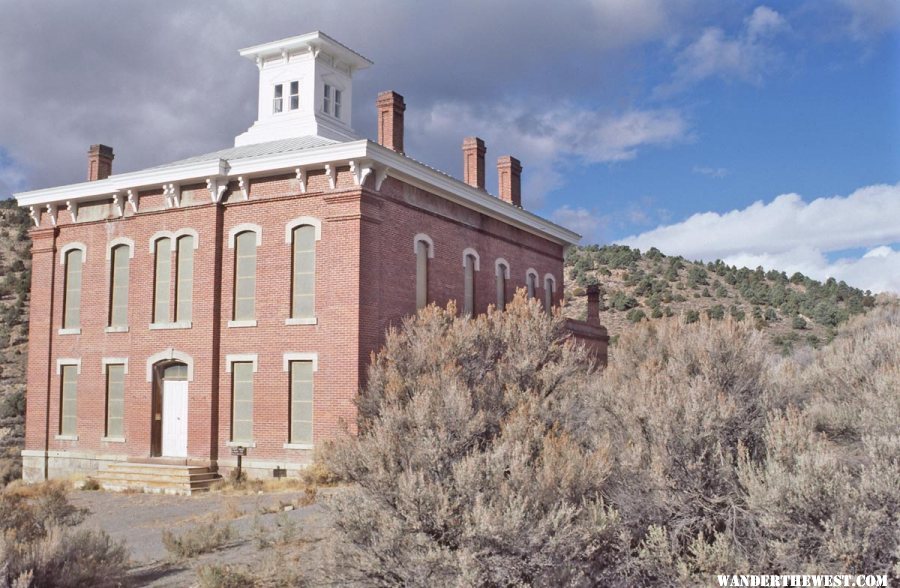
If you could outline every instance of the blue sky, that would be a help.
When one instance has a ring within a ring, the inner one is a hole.
[[[900,291],[900,4],[897,0],[802,0],[786,2],[687,0],[574,0],[549,7],[544,2],[371,0],[295,3],[222,1],[127,3],[105,0],[29,3],[0,1],[0,194],[83,180],[87,145],[101,141],[116,148],[115,171],[127,171],[225,147],[254,121],[257,71],[235,54],[240,47],[320,29],[376,61],[355,81],[354,126],[363,136],[374,136],[374,98],[379,90],[394,89],[406,96],[408,154],[458,176],[461,172],[460,144],[466,135],[481,135],[488,144],[488,188],[494,193],[496,156],[512,153],[524,162],[525,206],[585,234],[584,242],[621,242],[640,247],[656,246],[668,253],[804,272],[822,279],[831,275],[868,289]]]

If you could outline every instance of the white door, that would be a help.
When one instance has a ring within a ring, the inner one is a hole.
[[[162,455],[170,457],[187,457],[188,408],[188,381],[165,381],[163,392],[162,431]]]

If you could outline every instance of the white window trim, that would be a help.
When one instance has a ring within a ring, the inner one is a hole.
[[[109,326],[105,327],[104,332],[109,333],[125,333],[129,332],[129,327],[120,325],[121,326]]]
[[[255,448],[257,445],[256,441],[252,440],[242,441],[235,441],[229,440],[225,442],[227,447],[240,447]]]
[[[81,329],[79,326],[74,328],[61,328],[57,331],[59,335],[81,335]]]
[[[314,449],[314,444],[285,443],[283,445],[283,449],[296,450],[310,450]]]
[[[225,357],[225,367],[226,373],[232,373],[232,363],[249,362],[253,364],[252,372],[257,374],[258,368],[258,354],[227,354]]]
[[[82,366],[82,360],[79,358],[58,358],[56,364],[56,371],[57,375],[61,375],[63,366],[69,366],[73,365],[77,367],[76,373],[80,375]]]
[[[290,245],[292,244],[293,230],[298,227],[307,225],[315,227],[315,241],[321,241],[321,220],[317,218],[308,216],[301,216],[289,221],[285,226],[285,243]]]
[[[193,381],[194,371],[194,360],[190,355],[172,348],[168,348],[148,357],[146,364],[146,378],[147,382],[153,382],[153,366],[160,362],[167,360],[177,360],[187,365],[187,381]]]
[[[125,437],[107,437],[105,436],[100,438],[101,443],[102,442],[109,443],[125,443],[126,441]]]
[[[134,241],[126,237],[118,237],[108,242],[106,250],[106,260],[111,262],[112,256],[112,250],[119,245],[126,245],[129,249],[129,257],[131,260],[134,256],[135,246]]]
[[[262,245],[262,228],[258,225],[251,223],[242,223],[233,227],[229,230],[228,237],[229,249],[234,249],[237,236],[241,233],[249,231],[255,233],[256,241],[256,246],[258,247]]]
[[[466,265],[466,258],[471,254],[475,260],[474,271],[480,271],[480,257],[476,250],[470,247],[465,249],[464,250],[462,256],[462,264],[465,269]]]
[[[285,319],[284,324],[289,326],[302,325],[316,325],[318,322],[316,317],[297,317],[295,318],[289,318]]]
[[[537,271],[533,268],[529,268],[526,272],[526,283],[527,285],[528,277],[532,275],[533,275],[535,279],[535,287],[537,288],[539,285],[539,281],[540,277]]]
[[[298,361],[311,361],[312,363],[313,372],[317,372],[318,368],[318,354],[315,352],[287,352],[283,354],[283,372],[289,372],[291,362]]]
[[[179,321],[177,322],[165,322],[151,323],[149,326],[149,330],[164,330],[187,329],[192,329],[192,321]]]
[[[544,275],[543,286],[546,290],[548,282],[552,284],[552,290],[556,293],[556,279],[552,274],[548,273]]]
[[[149,242],[149,251],[151,254],[155,253],[155,245],[157,240],[164,238],[170,238],[173,242],[170,253],[171,254],[175,253],[177,246],[177,239],[182,236],[189,236],[193,237],[193,249],[198,249],[199,245],[199,237],[197,231],[191,228],[183,228],[176,231],[158,231],[151,236]]]
[[[65,265],[66,254],[73,250],[80,250],[82,253],[82,265],[85,264],[87,259],[86,254],[87,249],[86,245],[80,242],[72,242],[63,246],[60,250],[60,265]]]
[[[495,276],[500,277],[501,275],[501,266],[504,266],[503,276],[506,280],[510,279],[510,274],[511,270],[509,262],[502,258],[497,258],[495,261]]]
[[[244,320],[229,320],[227,324],[228,328],[235,328],[254,327],[258,326],[257,320],[253,319],[246,319]]]
[[[101,360],[101,374],[105,375],[107,371],[109,365],[124,365],[124,374],[128,373],[128,357],[102,357]]]
[[[430,260],[435,257],[433,240],[427,234],[419,233],[414,236],[413,242],[413,253],[417,255],[417,246],[420,241],[422,241],[428,244],[427,256]]]

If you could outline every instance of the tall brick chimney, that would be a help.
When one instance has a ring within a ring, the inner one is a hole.
[[[484,141],[477,137],[469,137],[465,138],[462,146],[464,158],[464,181],[468,184],[479,189],[485,190],[485,157],[486,149]]]
[[[404,153],[404,120],[405,102],[403,96],[393,91],[385,91],[378,94],[376,102],[378,114],[378,143],[399,153]]]
[[[113,149],[108,146],[100,144],[90,146],[88,153],[88,181],[94,181],[108,178],[112,172],[112,162],[114,158]]]
[[[501,199],[521,208],[521,178],[522,166],[517,158],[510,156],[503,156],[498,159],[497,167],[498,172],[499,196]]]
[[[586,287],[587,299],[587,323],[591,325],[600,325],[600,320],[599,316],[600,308],[600,286],[596,284],[591,284]]]

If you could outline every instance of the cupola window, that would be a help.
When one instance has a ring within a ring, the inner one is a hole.
[[[290,110],[297,110],[299,107],[299,82],[293,81],[290,85]]]
[[[273,113],[279,113],[283,111],[283,84],[277,84],[274,88],[273,109]]]

